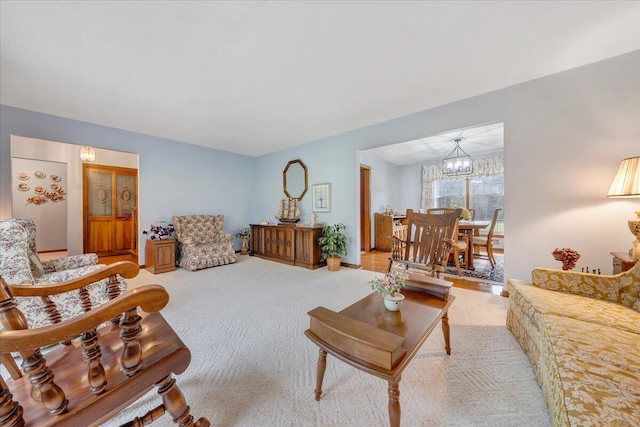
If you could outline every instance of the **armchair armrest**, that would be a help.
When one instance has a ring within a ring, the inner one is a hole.
[[[169,296],[166,290],[158,285],[146,285],[128,291],[116,298],[90,311],[73,318],[51,325],[35,329],[27,329],[0,331],[0,353],[21,352],[26,352],[63,341],[97,327],[118,315],[135,307],[139,307],[147,313],[158,312],[168,304]]]
[[[617,303],[621,303],[621,298],[620,294],[622,282],[620,278],[624,273],[617,275],[599,275],[588,273],[542,268],[537,268],[532,271],[532,284],[540,288],[579,295],[592,298],[611,301]]]
[[[75,255],[42,262],[42,265],[45,273],[60,271],[91,265],[96,265],[98,260],[97,254],[93,253],[87,254]]]
[[[121,261],[103,267],[89,274],[68,281],[47,285],[35,285],[29,286],[9,285],[10,290],[14,296],[27,297],[34,297],[54,295],[82,288],[108,277],[118,274],[125,278],[133,278],[139,273],[139,267],[135,264],[128,261]]]

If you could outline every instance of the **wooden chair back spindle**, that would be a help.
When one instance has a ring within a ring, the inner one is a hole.
[[[166,413],[180,426],[206,427],[211,424],[205,417],[195,420],[173,375],[181,374],[189,366],[190,352],[158,312],[168,303],[168,294],[162,287],[155,285],[142,286],[121,295],[76,317],[35,329],[28,329],[27,319],[18,308],[12,293],[14,287],[8,286],[0,276],[0,322],[5,329],[0,332],[0,362],[7,367],[12,379],[0,378],[0,425],[5,426],[59,426],[100,425],[156,387],[163,404],[124,425],[140,427],[149,424]],[[50,290],[60,293],[80,289],[116,271],[130,278],[137,265],[108,266],[85,277],[49,286],[34,286],[29,289],[18,289],[24,295],[40,297]],[[12,356],[18,352],[23,360],[20,372]],[[122,313],[119,325],[104,325]],[[59,345],[65,339],[71,339],[71,346]],[[39,348],[48,349],[44,357]],[[89,308],[82,299],[82,309]],[[145,313],[139,315],[137,306]]]

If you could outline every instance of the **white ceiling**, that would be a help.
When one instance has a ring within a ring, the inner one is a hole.
[[[253,156],[257,156],[498,89],[635,50],[640,49],[640,1],[455,1],[329,1],[188,2],[160,1],[66,1],[28,2],[0,0],[0,103],[11,106],[114,127]]]
[[[416,140],[365,150],[380,158],[399,166],[419,163],[423,164],[433,162],[447,157],[455,147],[454,139],[460,139],[459,148],[472,157],[479,155],[485,155],[503,151],[504,145],[504,128],[503,123],[498,123],[476,127],[456,130]]]

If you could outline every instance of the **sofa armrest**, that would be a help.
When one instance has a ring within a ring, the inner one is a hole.
[[[98,256],[93,253],[87,254],[75,255],[42,262],[44,273],[49,273],[77,268],[92,265],[96,265],[98,261]]]
[[[596,299],[606,300],[617,303],[621,303],[621,281],[619,275],[598,275],[594,274],[560,270],[543,268],[537,268],[532,271],[532,284],[537,287],[550,290],[574,294]]]

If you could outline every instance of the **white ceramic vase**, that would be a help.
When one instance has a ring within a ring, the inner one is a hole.
[[[382,294],[384,301],[385,308],[390,311],[400,311],[402,304],[403,299],[404,300],[405,296],[398,292],[397,291],[394,297],[389,294]]]

